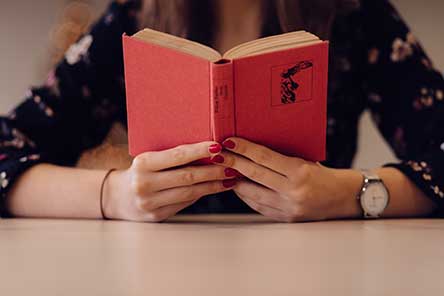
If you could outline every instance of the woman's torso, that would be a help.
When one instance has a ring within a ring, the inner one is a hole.
[[[360,84],[355,81],[358,74],[355,70],[360,57],[353,56],[354,45],[352,40],[356,32],[352,31],[344,19],[338,17],[333,25],[330,40],[329,80],[328,93],[327,159],[322,163],[330,167],[341,168],[347,168],[351,166],[357,145],[358,121],[362,112],[365,108],[365,101]],[[253,211],[231,192],[224,193],[205,197],[184,211],[188,213],[227,212],[233,213],[238,212],[249,212]],[[262,37],[281,33],[276,21],[271,23],[262,29]],[[117,110],[125,110],[125,101],[124,95],[115,108]],[[119,112],[119,120],[125,127],[127,119],[125,112]],[[123,82],[119,91],[123,93]],[[350,84],[356,87],[349,88]],[[118,79],[123,81],[123,77]]]

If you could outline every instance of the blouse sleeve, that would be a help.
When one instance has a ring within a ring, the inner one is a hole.
[[[362,23],[361,49],[363,62],[362,69],[363,84],[368,106],[372,113],[373,118],[383,136],[395,152],[400,162],[385,165],[397,168],[413,181],[425,194],[439,206],[439,210],[443,211],[444,199],[444,83],[443,76],[433,68],[432,63],[415,37],[409,29],[393,6],[387,0],[369,0],[363,1],[359,18]]]
[[[0,118],[0,204],[1,216],[8,216],[4,206],[8,191],[20,175],[27,169],[39,163],[50,163],[60,165],[74,165],[83,150],[93,147],[101,143],[124,105],[123,63],[121,37],[124,32],[133,33],[136,28],[135,13],[139,5],[138,1],[116,1],[111,4],[105,13],[86,35],[68,49],[64,58],[51,73],[43,86],[32,88],[28,91],[24,101],[6,116]]]

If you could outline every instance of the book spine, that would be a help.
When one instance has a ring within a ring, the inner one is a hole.
[[[211,124],[213,140],[220,142],[227,138],[235,135],[235,108],[234,101],[233,68],[233,61],[223,60],[219,62],[211,64],[210,77],[211,103]]]

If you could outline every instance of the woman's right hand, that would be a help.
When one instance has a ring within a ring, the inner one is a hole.
[[[163,221],[174,215],[181,210],[191,205],[203,196],[229,190],[235,185],[236,171],[211,164],[192,166],[187,164],[201,159],[211,157],[219,153],[222,149],[221,145],[215,142],[203,142],[194,144],[181,145],[171,149],[155,152],[146,152],[135,157],[130,168],[126,170],[119,170],[111,173],[105,184],[103,200],[104,213],[107,218],[114,219],[148,222],[158,222]]]

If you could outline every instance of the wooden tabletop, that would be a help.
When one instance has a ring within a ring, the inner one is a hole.
[[[200,215],[196,216],[178,216],[165,223],[151,224],[111,221],[35,220],[22,219],[0,220],[0,295],[184,295],[378,295],[444,295],[444,220],[408,220],[340,221],[292,224],[274,223],[258,215]]]

